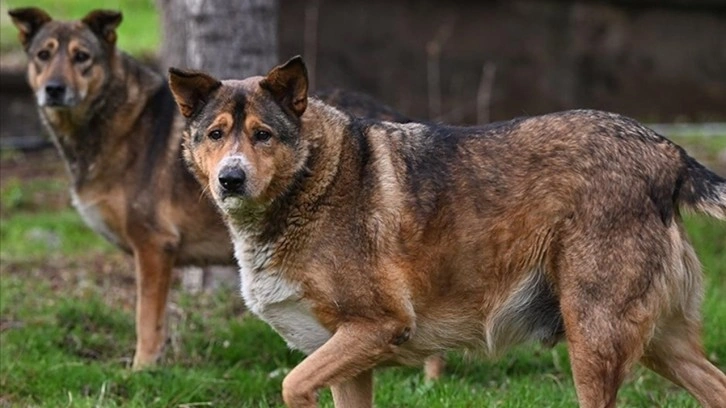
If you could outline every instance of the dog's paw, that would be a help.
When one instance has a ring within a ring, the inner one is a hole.
[[[287,381],[283,381],[282,388],[282,395],[286,406],[290,408],[317,408],[317,396],[315,391],[311,390],[307,390],[297,384],[291,384]]]

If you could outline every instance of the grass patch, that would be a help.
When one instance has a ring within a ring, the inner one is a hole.
[[[48,207],[67,207],[67,202],[59,203],[58,200],[66,200],[67,182],[54,179],[49,179],[41,178],[27,182],[15,177],[4,180],[0,186],[0,216],[15,212],[23,212],[32,213],[38,211],[42,211]]]
[[[76,256],[91,251],[109,252],[113,247],[86,226],[72,208],[57,212],[18,213],[9,218],[0,220],[0,259],[4,262],[22,261],[47,258],[49,254],[62,254],[66,256]]]
[[[56,177],[42,177],[24,180],[17,177],[10,177],[2,180],[0,184],[0,243],[0,260],[4,263],[43,261],[59,256],[68,257],[76,257],[89,253],[105,254],[116,249],[87,226],[73,208],[69,207],[68,185],[66,180]],[[13,171],[8,166],[4,171]]]
[[[119,309],[105,303],[101,292],[91,292],[77,298],[65,298],[53,293],[50,286],[41,284],[24,276],[4,274],[0,298],[13,297],[13,302],[2,303],[3,328],[0,339],[3,345],[0,349],[2,401],[12,406],[32,406],[51,407],[64,406],[141,407],[152,406],[165,407],[213,401],[214,406],[239,406],[238,402],[251,401],[253,407],[280,403],[279,390],[282,377],[274,375],[280,367],[293,367],[302,357],[288,351],[282,340],[263,323],[241,313],[237,296],[230,292],[192,297],[181,296],[177,301],[184,306],[184,316],[175,318],[176,345],[169,345],[164,367],[140,373],[131,373],[128,369],[134,340],[132,311]],[[26,296],[14,296],[20,291]]]
[[[668,138],[678,144],[685,147],[689,151],[693,148],[702,151],[718,153],[726,148],[726,136],[712,136],[693,135],[689,136],[672,136]]]
[[[7,10],[19,7],[39,7],[47,11],[56,20],[69,20],[80,19],[90,11],[98,8],[119,10],[123,12],[124,19],[118,30],[118,44],[119,48],[136,56],[149,56],[155,53],[160,43],[160,32],[158,16],[153,0],[109,0],[102,3],[89,0],[0,0],[2,14],[0,18],[0,51],[20,50],[20,45],[17,39],[17,31],[7,14]]]
[[[691,156],[695,157],[703,164],[722,176],[726,176],[726,162],[724,159],[724,153],[726,150],[726,136],[679,136],[669,138],[684,148]]]

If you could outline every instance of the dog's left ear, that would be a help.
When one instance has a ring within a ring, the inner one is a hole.
[[[306,109],[307,105],[308,80],[306,67],[301,56],[295,56],[285,63],[272,69],[260,83],[261,88],[268,90],[282,107],[288,109],[298,117],[302,115]]]
[[[116,29],[122,21],[123,16],[121,12],[112,10],[94,10],[85,16],[81,21],[87,25],[98,37],[104,40],[110,45],[114,45],[117,38]]]
[[[18,28],[20,41],[26,50],[35,35],[43,25],[51,21],[53,19],[44,10],[34,7],[29,7],[27,8],[18,8],[7,11],[14,25]]]
[[[191,70],[184,70],[171,67],[169,70],[169,85],[175,100],[183,116],[188,117],[192,116],[196,110],[207,102],[211,93],[222,85],[221,81],[203,72]]]

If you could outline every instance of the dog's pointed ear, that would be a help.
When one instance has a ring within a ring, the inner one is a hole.
[[[115,44],[117,38],[116,29],[122,21],[123,16],[121,12],[112,10],[93,10],[80,20],[87,25],[97,36],[111,45]]]
[[[192,116],[195,111],[206,103],[211,93],[222,85],[221,81],[203,72],[191,70],[184,70],[172,67],[169,70],[169,83],[171,91],[178,106],[183,116],[188,117]]]
[[[13,23],[19,29],[19,38],[20,42],[26,50],[33,38],[44,24],[45,24],[53,20],[50,15],[40,8],[32,7],[26,8],[18,8],[7,11]]]
[[[283,107],[288,109],[298,117],[302,115],[307,107],[308,79],[306,66],[301,56],[295,56],[283,64],[272,69],[260,83],[260,86],[270,92],[278,103]]]

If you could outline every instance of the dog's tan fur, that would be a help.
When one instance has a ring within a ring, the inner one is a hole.
[[[372,405],[371,369],[382,364],[411,364],[447,348],[476,348],[495,356],[517,343],[535,340],[550,344],[567,338],[578,398],[582,407],[613,407],[624,375],[639,361],[688,390],[704,407],[726,407],[726,376],[705,358],[700,339],[701,270],[681,224],[680,208],[690,208],[726,219],[726,182],[689,157],[680,147],[626,117],[597,111],[571,111],[472,128],[357,120],[308,95],[306,69],[299,57],[269,72],[268,76],[221,82],[203,73],[170,69],[171,89],[187,120],[184,141],[188,164],[222,210],[233,237],[246,304],[294,346],[309,354],[283,381],[283,398],[290,407],[315,407],[317,389],[331,386],[337,407],[362,407]]]
[[[19,38],[29,57],[28,81],[37,99],[40,115],[66,162],[72,181],[71,193],[74,206],[93,229],[134,256],[137,281],[136,329],[137,341],[133,367],[137,369],[153,364],[160,356],[166,340],[165,317],[172,267],[176,265],[234,264],[229,234],[217,211],[184,165],[181,155],[181,123],[176,116],[176,107],[163,77],[115,48],[116,28],[122,19],[121,12],[97,10],[78,21],[63,22],[53,20],[45,11],[35,8],[20,8],[8,12],[19,31]],[[406,121],[405,117],[365,96],[343,91],[336,91],[325,97],[357,115]],[[439,377],[442,360],[432,359],[427,371],[429,378]],[[53,100],[47,93],[49,87],[63,87],[63,93]]]

